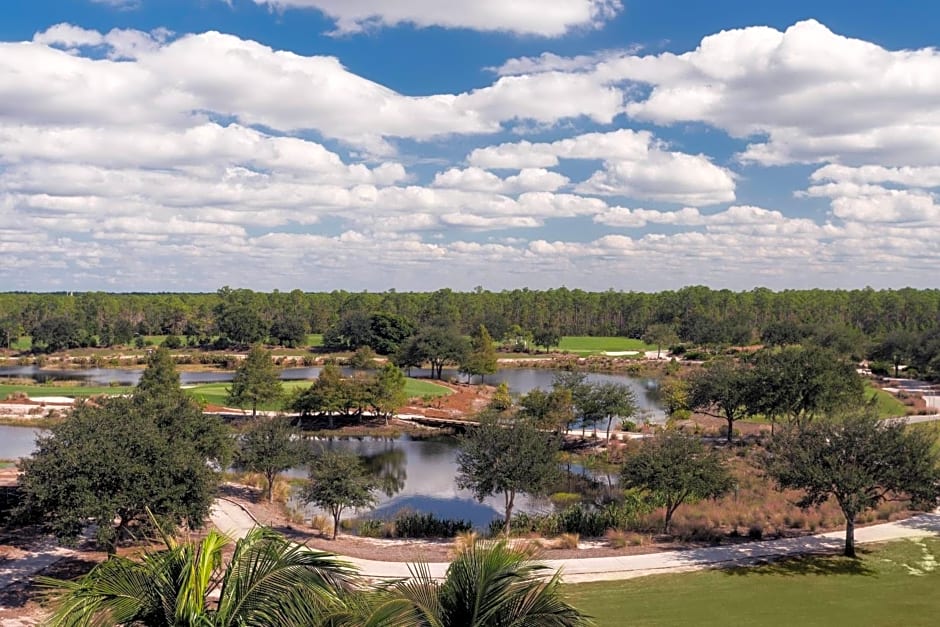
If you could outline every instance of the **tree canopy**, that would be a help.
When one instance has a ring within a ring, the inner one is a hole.
[[[254,423],[239,437],[235,460],[236,466],[242,469],[263,474],[266,481],[265,497],[269,502],[273,501],[273,491],[275,480],[280,473],[298,465],[304,461],[306,449],[299,437],[299,433],[290,426],[288,419],[281,417],[264,418]]]
[[[116,522],[98,525],[98,540],[112,551],[120,541],[149,526],[148,508],[162,525],[171,528],[184,523],[193,529],[203,525],[220,479],[220,470],[228,465],[232,441],[218,418],[203,415],[201,409],[179,389],[178,379],[164,350],[155,351],[136,391],[129,397],[114,397],[79,405],[65,422],[50,427],[48,435],[38,437],[36,454],[22,461],[20,482],[24,491],[24,509],[36,513],[56,536],[64,541],[74,540],[92,520]]]
[[[886,499],[906,498],[932,509],[940,493],[940,476],[932,441],[925,432],[912,429],[900,422],[883,424],[873,416],[864,412],[840,418],[824,420],[786,430],[775,437],[766,465],[768,472],[782,488],[801,490],[805,494],[798,504],[802,507],[818,505],[832,497],[838,503],[846,521],[844,555],[855,557],[854,529],[856,517]]]
[[[279,372],[272,360],[271,352],[265,350],[259,345],[254,345],[250,349],[245,359],[240,362],[234,374],[231,386],[228,390],[228,401],[238,407],[250,407],[254,418],[257,414],[257,408],[261,405],[274,402],[282,396],[283,388],[279,378]]]
[[[484,414],[480,418],[480,425],[468,432],[461,442],[457,458],[458,468],[457,487],[470,490],[481,502],[485,497],[497,494],[504,494],[505,529],[508,534],[516,495],[521,492],[540,496],[555,482],[560,472],[558,462],[559,440],[551,434],[540,431],[534,424],[524,419],[501,419],[497,416]]]
[[[309,479],[302,493],[305,502],[314,504],[330,512],[334,522],[332,538],[336,539],[342,514],[347,508],[358,508],[370,506],[375,502],[374,492],[378,487],[374,476],[370,474],[358,456],[348,452],[325,451],[310,462]]]
[[[720,496],[730,490],[732,484],[730,474],[718,452],[705,446],[699,438],[674,431],[664,431],[642,444],[638,451],[627,458],[621,472],[624,487],[645,490],[655,502],[665,508],[663,531],[669,533],[672,516],[681,504]]]
[[[690,381],[688,396],[688,402],[691,407],[705,414],[725,419],[727,423],[726,441],[731,442],[733,435],[733,423],[746,415],[751,380],[747,365],[729,360],[722,359],[709,364],[701,371],[695,374]]]

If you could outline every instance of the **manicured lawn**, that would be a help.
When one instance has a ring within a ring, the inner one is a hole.
[[[323,345],[323,334],[308,334],[306,344],[310,347],[319,347]]]
[[[186,388],[187,392],[197,399],[205,403],[223,406],[227,404],[229,381],[219,383],[204,384]],[[451,389],[423,380],[407,378],[405,391],[408,397],[441,396],[452,394]],[[283,381],[283,390],[288,394],[296,389],[308,387],[313,382],[307,380]],[[260,405],[258,409],[269,410],[277,410],[282,408],[280,403]]]
[[[72,397],[83,397],[102,394],[122,394],[127,393],[133,389],[127,386],[112,387],[108,386],[60,386],[38,385],[18,385],[0,384],[0,401],[15,392],[24,392],[31,397],[53,396]]]
[[[733,626],[830,627],[849,625],[914,627],[938,624],[940,572],[936,567],[940,556],[940,538],[914,541],[906,540],[867,549],[859,561],[838,557],[810,557],[761,567],[653,576],[618,582],[606,582],[565,586],[569,599],[577,606],[594,617],[599,627],[632,626],[672,626],[685,625],[727,627]]]
[[[426,380],[406,378],[405,394],[410,398],[430,396],[435,397],[444,396],[452,394],[452,390],[448,388]]]
[[[870,401],[872,398],[876,398],[875,405],[879,418],[887,418],[903,416],[907,414],[907,407],[893,395],[888,392],[876,388],[871,386],[866,386],[865,393],[866,401]]]
[[[581,354],[590,354],[606,352],[637,351],[656,350],[656,346],[650,346],[637,339],[622,337],[567,336],[562,338],[559,347],[562,351]]]

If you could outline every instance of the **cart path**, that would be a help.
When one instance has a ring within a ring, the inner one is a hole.
[[[540,560],[550,567],[562,570],[565,582],[572,583],[594,581],[620,580],[662,573],[681,572],[733,565],[749,565],[775,558],[814,553],[833,553],[842,550],[844,541],[844,530],[822,534],[766,541],[746,542],[738,544],[625,556]],[[881,542],[940,534],[940,510],[901,521],[856,528],[856,544]],[[232,501],[218,499],[213,508],[210,519],[217,528],[235,538],[242,537],[257,524],[250,514],[240,505]],[[362,575],[371,578],[404,578],[410,576],[409,563],[380,561],[343,557],[358,568]],[[428,565],[432,577],[444,578],[448,563],[432,563]]]

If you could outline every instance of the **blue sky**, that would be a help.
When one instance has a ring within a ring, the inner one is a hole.
[[[838,1],[785,3],[601,0],[230,0],[7,0],[0,18],[0,289],[213,290],[223,284],[261,289],[352,290],[547,287],[562,285],[591,289],[660,290],[698,283],[719,287],[936,287],[940,226],[940,54],[934,50],[939,9],[926,2],[863,3]]]

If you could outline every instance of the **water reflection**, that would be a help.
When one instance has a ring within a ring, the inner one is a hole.
[[[43,369],[36,366],[2,366],[0,370],[0,378],[28,378],[38,382],[46,382],[58,380],[77,380],[92,385],[136,385],[143,370],[126,368],[98,368],[66,370]],[[649,413],[651,419],[655,421],[664,418],[658,388],[654,379],[636,378],[620,374],[587,373],[587,382],[612,382],[626,384],[634,390],[640,410]],[[551,388],[557,370],[548,368],[508,368],[488,376],[487,383],[493,384],[506,383],[515,395],[524,394],[536,388],[547,390]],[[179,376],[183,385],[232,381],[233,372],[207,371],[181,371]],[[284,368],[279,375],[282,380],[313,380],[319,376],[321,367]],[[428,370],[414,368],[411,376],[427,378],[431,375]],[[444,379],[458,378],[459,373],[454,370],[443,370]],[[343,373],[347,375],[353,373],[352,369],[344,368]]]

